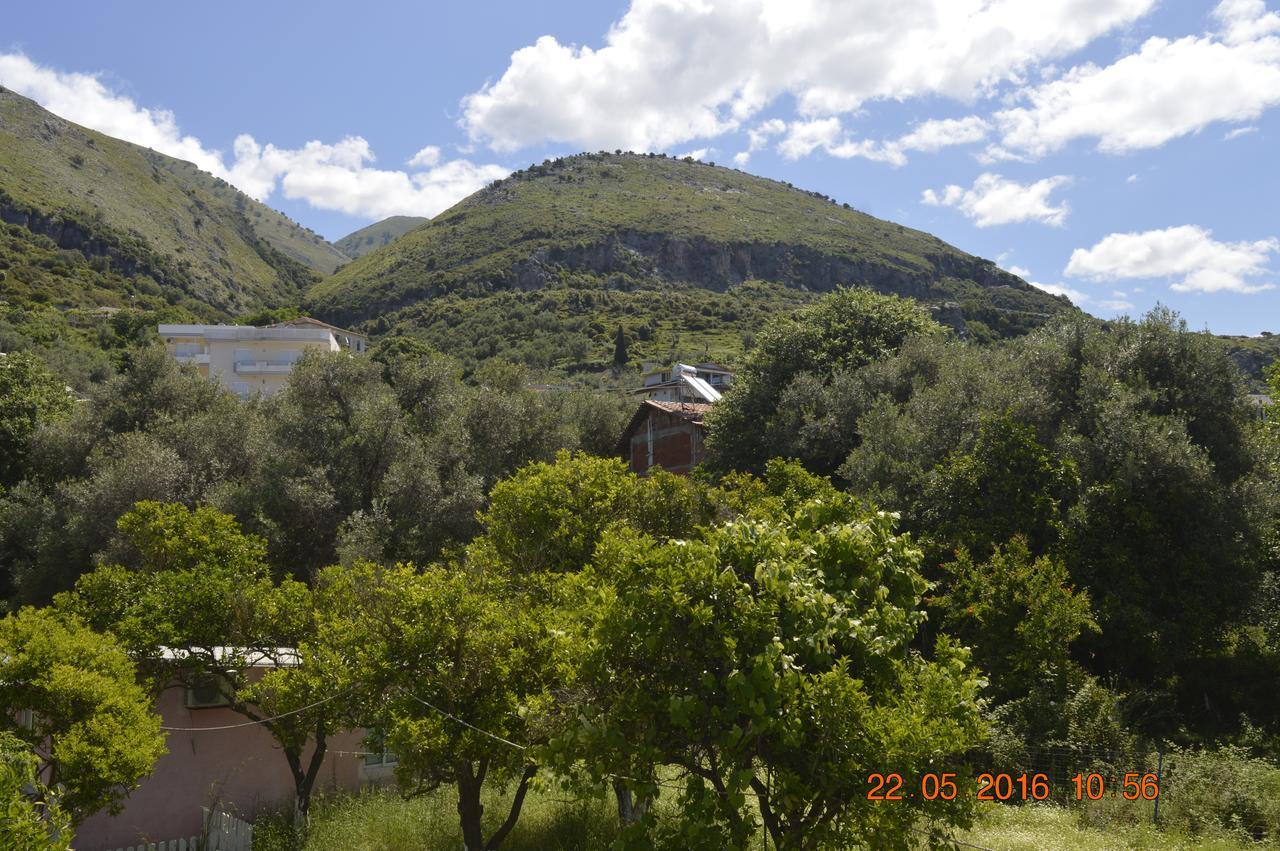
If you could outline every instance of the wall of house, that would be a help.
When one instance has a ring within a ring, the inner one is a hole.
[[[77,831],[75,846],[79,851],[103,851],[145,842],[158,842],[201,834],[201,806],[215,807],[250,820],[264,807],[291,806],[294,794],[293,779],[281,750],[262,725],[205,732],[169,732],[167,739],[168,753],[158,761],[152,774],[128,797],[124,810],[114,817],[101,812],[88,818]],[[316,783],[316,792],[341,789],[354,790],[369,782],[382,782],[387,772],[381,766],[365,769],[365,757],[335,753],[365,751],[363,729],[337,735],[328,741],[329,752]],[[245,717],[226,708],[187,708],[184,688],[176,686],[165,691],[157,702],[157,709],[167,727],[211,727],[244,723]]]
[[[340,348],[331,336],[323,340],[214,340],[209,342],[209,373],[234,392],[245,397],[259,393],[270,396],[282,389],[287,383],[292,364],[307,350],[336,351]],[[237,370],[236,364],[248,360],[254,365]]]
[[[181,363],[193,363],[202,376],[216,379],[227,388],[243,397],[258,394],[272,396],[287,384],[292,365],[306,350],[337,351],[341,348],[333,335],[327,330],[309,327],[274,329],[260,329],[210,326],[208,331],[196,334],[166,332],[166,328],[191,328],[200,326],[161,326],[161,331],[165,336],[167,352]]]
[[[654,444],[654,464],[671,473],[688,474],[703,458],[703,431],[701,426],[656,410],[650,413]],[[635,473],[644,473],[649,469],[648,428],[643,422],[633,433],[630,443],[630,466]]]

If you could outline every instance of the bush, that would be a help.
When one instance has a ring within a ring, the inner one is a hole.
[[[1217,750],[1179,749],[1165,756],[1165,769],[1161,784],[1161,821],[1192,833],[1200,833],[1220,828],[1230,831],[1244,839],[1275,842],[1280,839],[1280,766],[1267,760],[1252,757],[1243,747],[1227,746]]]

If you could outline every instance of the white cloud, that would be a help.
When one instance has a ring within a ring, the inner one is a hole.
[[[711,148],[704,147],[692,150],[682,154],[676,155],[680,158],[691,158],[698,161],[706,161],[709,156],[715,151]]]
[[[1129,175],[1126,179],[1126,183],[1136,183],[1139,179],[1138,175],[1135,173]]]
[[[1102,281],[1175,277],[1180,279],[1171,285],[1177,291],[1253,293],[1272,288],[1271,283],[1255,283],[1248,280],[1268,273],[1267,265],[1271,254],[1280,252],[1280,241],[1274,238],[1250,242],[1220,242],[1213,239],[1210,231],[1194,224],[1136,233],[1112,233],[1090,248],[1074,250],[1065,271],[1066,275]]]
[[[441,149],[437,146],[426,146],[417,152],[413,157],[408,160],[406,164],[412,167],[429,168],[437,166],[441,158]]]
[[[1163,38],[1149,38],[1138,51],[1102,68],[1089,63],[1072,69],[1058,79],[1021,93],[1029,105],[998,111],[994,117],[1001,131],[1000,145],[991,152],[996,157],[1003,151],[1042,157],[1079,138],[1096,139],[1100,151],[1117,153],[1155,147],[1219,121],[1239,122],[1254,119],[1268,108],[1280,104],[1280,38],[1273,34],[1280,28],[1280,18],[1255,0],[1226,0],[1214,11],[1224,28],[1218,35],[1190,36],[1173,41]]]
[[[1025,267],[1023,267],[1016,265],[1011,265],[1005,270],[1012,274],[1029,281],[1032,275],[1031,271]]]
[[[1280,14],[1273,12],[1268,13],[1263,0],[1222,0],[1212,13],[1223,25],[1222,36],[1228,44],[1240,44],[1254,41],[1280,31]]]
[[[1036,221],[1056,226],[1063,224],[1070,208],[1065,201],[1055,206],[1049,202],[1049,195],[1055,188],[1070,182],[1070,177],[1062,175],[1045,178],[1027,186],[991,173],[984,173],[977,178],[969,190],[955,184],[949,185],[940,193],[928,188],[922,194],[922,203],[934,206],[954,207],[980,227],[1027,221]]]
[[[1027,281],[1033,286],[1054,295],[1065,296],[1070,299],[1072,303],[1078,307],[1089,301],[1088,295],[1078,290],[1058,284],[1046,284],[1034,281]]]
[[[742,151],[734,154],[733,161],[738,167],[744,167],[749,163],[751,152],[747,151]]]
[[[779,144],[778,149],[787,159],[798,159],[821,147],[829,155],[839,158],[858,157],[902,166],[907,163],[906,151],[935,152],[943,147],[972,143],[985,138],[989,126],[986,121],[975,115],[959,119],[931,119],[916,125],[911,131],[895,140],[885,141],[851,139],[843,127],[841,120],[836,117],[794,122],[787,127],[787,135]]]
[[[1259,128],[1255,125],[1251,125],[1233,129],[1225,133],[1222,137],[1224,141],[1228,141],[1253,133],[1258,132]]]
[[[749,152],[753,152],[767,146],[769,137],[786,132],[787,127],[786,122],[777,118],[764,121],[756,127],[748,131],[749,143]]]
[[[263,201],[279,188],[286,198],[304,200],[316,208],[335,210],[371,219],[398,214],[432,216],[491,181],[506,176],[510,170],[496,165],[474,164],[466,160],[442,161],[439,147],[425,146],[408,163],[412,171],[382,170],[369,167],[375,158],[368,142],[357,135],[330,145],[315,140],[295,150],[260,144],[247,133],[236,138],[229,164],[221,151],[206,147],[198,138],[182,133],[172,112],[144,108],[107,88],[95,75],[61,72],[38,65],[22,54],[0,54],[0,83],[36,101],[55,114],[98,131],[188,161],[234,185],[253,197]]]
[[[1154,7],[1155,0],[1046,0],[1033,4],[1007,0],[904,0],[890,5],[876,0],[633,0],[626,14],[609,29],[600,48],[563,44],[550,35],[514,52],[501,77],[463,99],[461,124],[473,138],[505,151],[547,141],[601,148],[652,150],[737,129],[781,95],[794,97],[800,117],[810,120],[854,112],[869,101],[939,95],[968,101],[1003,81],[1016,80],[1041,62],[1071,54],[1100,35],[1139,17]]]

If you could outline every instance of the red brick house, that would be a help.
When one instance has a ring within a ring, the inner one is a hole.
[[[617,445],[618,454],[627,461],[631,470],[638,474],[645,474],[651,467],[658,466],[669,472],[686,475],[701,462],[704,456],[703,444],[705,433],[704,417],[711,404],[649,400],[643,401],[624,430]]]

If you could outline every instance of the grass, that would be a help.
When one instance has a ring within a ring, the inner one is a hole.
[[[371,789],[357,795],[341,795],[319,799],[314,805],[312,825],[303,848],[307,851],[342,849],[349,851],[420,851],[424,849],[457,849],[463,845],[451,789],[407,800],[391,789]],[[529,794],[517,825],[502,846],[503,851],[571,851],[575,849],[608,848],[617,833],[617,819],[611,797],[576,799],[553,788],[542,787]],[[255,821],[255,851],[296,851],[286,819],[282,814],[270,814]],[[510,798],[489,790],[485,800],[485,832],[488,837],[506,816]]]
[[[1194,836],[1152,825],[1149,810],[1140,819],[1103,816],[1098,813],[1045,804],[1031,804],[1020,806],[995,804],[986,809],[974,829],[957,834],[961,841],[997,851],[1113,851],[1117,849],[1167,849],[1171,851],[1248,849],[1268,849],[1280,846],[1253,842],[1244,836],[1221,830],[1213,830]]]
[[[1109,851],[1116,849],[1171,849],[1175,851],[1226,851],[1230,849],[1275,850],[1280,844],[1252,842],[1246,835],[1219,828],[1205,829],[1192,836],[1175,828],[1153,826],[1147,806],[1140,813],[1128,805],[1081,809],[1047,804],[1009,805],[985,805],[974,828],[956,834],[959,841],[995,851]],[[341,795],[320,799],[314,806],[313,823],[301,851],[325,851],[338,848],[354,851],[429,851],[462,847],[452,791],[447,789],[407,801],[392,790],[374,790],[355,795]],[[541,787],[529,795],[517,826],[502,847],[506,851],[584,851],[608,848],[617,835],[617,819],[611,796],[577,799],[556,788]],[[255,823],[255,851],[298,851],[282,815],[260,816]],[[505,815],[508,798],[491,793],[486,800],[486,837]],[[930,844],[922,837],[920,848]]]

